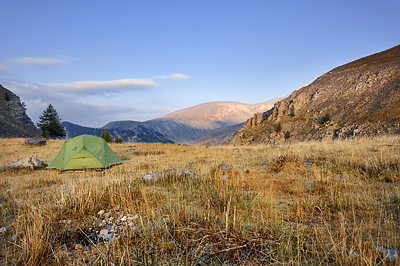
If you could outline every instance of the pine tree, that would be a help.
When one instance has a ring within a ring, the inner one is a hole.
[[[54,138],[54,139],[66,136],[64,127],[61,126],[61,120],[58,115],[56,109],[51,105],[53,104],[49,104],[49,105],[39,118],[39,123],[38,121],[37,125],[42,131],[42,136],[46,138]]]
[[[104,139],[106,142],[111,143],[112,141],[111,135],[106,131],[103,129],[100,137]]]

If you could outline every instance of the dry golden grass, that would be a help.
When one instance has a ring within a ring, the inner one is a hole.
[[[378,245],[400,251],[400,176],[399,171],[400,137],[384,137],[383,138],[328,142],[307,142],[278,146],[220,146],[216,147],[154,144],[110,144],[111,148],[125,163],[100,172],[82,172],[62,173],[52,170],[24,170],[0,168],[0,228],[7,226],[7,231],[0,233],[0,265],[159,265],[270,265],[379,265],[400,263],[386,259],[374,249]],[[0,166],[14,159],[35,157],[49,164],[63,145],[63,141],[50,141],[43,147],[26,147],[23,139],[0,139]],[[122,223],[118,238],[108,242],[91,243],[90,235],[103,228],[100,210],[104,210],[115,220],[129,214],[135,217],[130,225]],[[171,168],[184,168],[196,174],[197,178],[175,175],[169,175],[154,182],[142,181],[142,176],[153,171],[162,171]],[[222,163],[234,167],[226,172],[217,167]],[[356,252],[357,256],[347,254],[349,250]],[[345,178],[332,178],[339,175]]]

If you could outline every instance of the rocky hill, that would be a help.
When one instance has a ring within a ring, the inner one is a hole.
[[[39,131],[31,120],[26,114],[26,110],[23,103],[21,103],[20,98],[15,94],[9,90],[0,85],[0,138],[21,137],[34,137],[40,135]]]
[[[236,136],[230,139],[227,143],[266,143],[281,142],[287,140],[299,140],[349,138],[387,134],[400,134],[400,45],[390,49],[352,62],[336,68],[318,78],[314,82],[295,91],[288,97],[276,103],[272,109],[266,112],[257,114],[248,120]]]
[[[103,128],[107,130],[114,138],[118,136],[122,138],[125,142],[148,142],[171,143],[192,143],[209,133],[222,127],[236,125],[245,121],[255,113],[267,110],[279,99],[274,99],[267,102],[256,104],[247,104],[235,102],[211,102],[180,110],[155,119],[143,122],[131,121],[117,121],[111,122],[99,129],[89,128],[83,127],[66,122],[62,123],[66,130],[68,137],[73,137],[77,135],[92,132],[96,135],[100,135]],[[220,130],[217,134],[222,135],[225,130]],[[215,138],[215,135],[210,135],[210,138]],[[207,141],[207,138],[203,138],[202,141]],[[224,138],[224,135],[218,138]],[[240,127],[236,126],[236,130]],[[228,130],[232,131],[232,127]]]

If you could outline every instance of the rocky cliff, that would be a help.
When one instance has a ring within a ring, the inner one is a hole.
[[[25,107],[18,96],[9,90],[0,85],[0,138],[21,137],[32,137],[37,136],[41,133],[39,131],[29,117],[27,116]]]
[[[272,109],[266,112],[257,114],[248,120],[236,136],[230,139],[228,143],[265,143],[278,141],[349,138],[387,134],[400,134],[400,45],[388,50],[357,60],[334,69],[318,78],[314,82],[295,91],[288,97],[276,103]]]

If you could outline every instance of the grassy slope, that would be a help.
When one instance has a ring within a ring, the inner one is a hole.
[[[182,265],[195,264],[292,264],[317,265],[321,264],[376,265],[382,262],[383,256],[374,250],[375,244],[400,251],[400,182],[399,167],[400,137],[348,141],[299,143],[276,147],[264,146],[213,147],[151,144],[135,144],[136,150],[131,150],[128,144],[110,146],[125,163],[102,172],[60,173],[56,171],[0,170],[0,227],[9,226],[8,232],[0,233],[0,264],[29,264],[103,265],[164,264]],[[62,146],[63,141],[50,141],[47,146],[30,148],[23,145],[23,139],[0,139],[0,166],[15,158],[33,156],[49,164]],[[100,230],[102,218],[96,213],[101,210],[109,212],[114,219],[127,214],[137,215],[133,222],[135,229],[126,224],[124,235],[111,242],[87,246],[84,240],[91,230]],[[198,178],[171,176],[156,182],[143,182],[141,176],[154,170],[161,171],[168,168],[186,168],[197,174]],[[234,168],[228,172],[221,171],[217,166],[223,161]],[[360,256],[347,256],[348,249],[357,252]],[[331,178],[339,174],[347,179]],[[21,231],[14,241],[11,236]],[[16,214],[12,220],[6,218]],[[213,160],[205,164],[206,159]],[[222,178],[227,173],[228,179]]]

